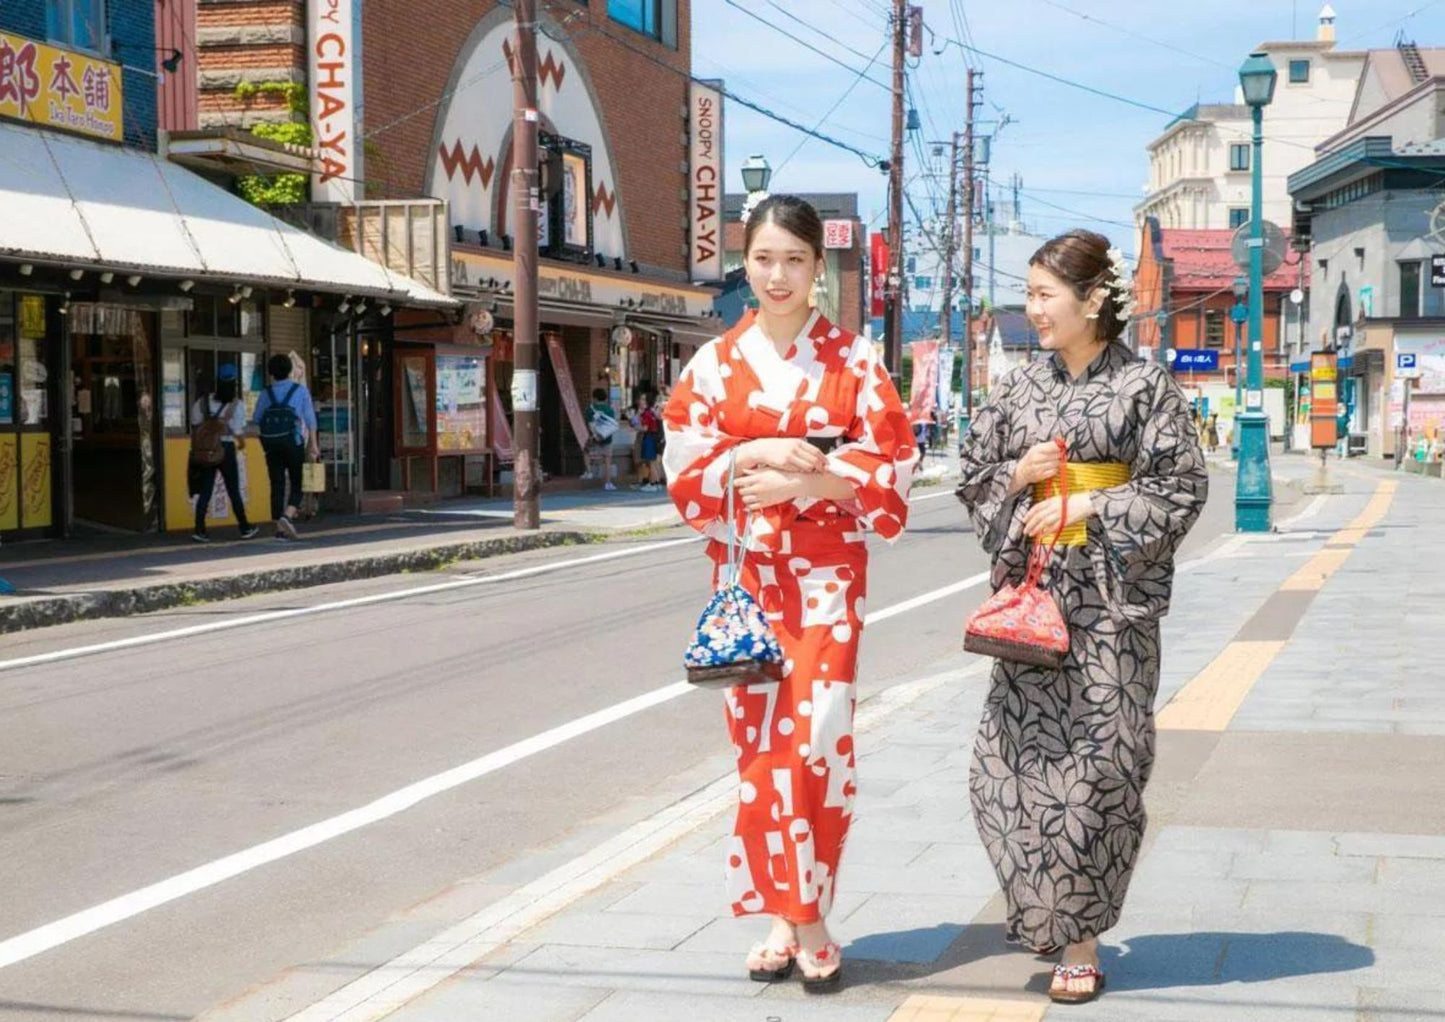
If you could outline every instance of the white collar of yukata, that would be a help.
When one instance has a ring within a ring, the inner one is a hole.
[[[1067,382],[1087,382],[1102,374],[1132,361],[1138,361],[1137,356],[1119,341],[1105,342],[1103,348],[1079,378],[1075,379],[1071,376],[1061,354],[1057,352],[1053,352],[1049,361],[1056,376]]]

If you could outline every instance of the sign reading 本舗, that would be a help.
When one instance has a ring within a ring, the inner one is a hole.
[[[123,140],[123,96],[119,64],[0,31],[0,116],[113,141]]]
[[[690,138],[689,161],[689,232],[690,248],[689,277],[697,281],[717,281],[723,278],[722,214],[723,184],[722,94],[714,86],[695,81],[689,85],[689,118]]]

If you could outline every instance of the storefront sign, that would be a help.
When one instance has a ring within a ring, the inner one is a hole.
[[[1445,255],[1436,254],[1431,257],[1431,285],[1438,288],[1445,288]]]
[[[545,337],[546,346],[560,393],[571,425],[579,445],[585,449],[588,443],[589,435],[586,418],[580,406],[577,392],[560,335],[548,333]]]
[[[21,433],[21,528],[29,529],[47,527],[52,524],[51,503],[51,436],[47,433]]]
[[[1170,349],[1169,354],[1174,356],[1174,371],[1216,372],[1219,368],[1220,351],[1205,349]]]
[[[689,273],[692,280],[715,281],[723,279],[722,212],[723,184],[723,144],[722,97],[717,88],[695,81],[689,86],[689,115],[690,137],[689,162],[689,213],[690,247]]]
[[[870,318],[879,318],[885,315],[885,298],[889,265],[889,251],[885,234],[878,232],[871,235],[870,260]]]
[[[702,288],[670,287],[640,280],[636,284],[624,277],[564,269],[544,264],[539,266],[538,295],[541,299],[604,307],[610,313],[620,308],[633,312],[700,318],[713,307],[714,291]],[[511,260],[478,252],[454,251],[452,255],[452,285],[454,290],[463,293],[493,288],[489,281],[496,281],[496,290],[509,282],[515,287],[515,267]]]
[[[355,180],[361,176],[359,163],[360,145],[357,137],[354,88],[357,71],[353,11],[354,0],[307,0],[309,58],[310,109],[314,143],[320,154],[321,170],[312,177],[312,201],[351,203],[356,199]]]
[[[1336,416],[1338,410],[1337,395],[1337,358],[1333,352],[1317,352],[1312,354],[1310,371],[1311,389],[1310,421],[1311,427],[1311,447],[1318,449],[1333,448],[1338,440]]]
[[[851,250],[854,246],[853,220],[824,220],[824,249]]]
[[[0,434],[0,531],[6,531],[18,528],[19,520],[18,481],[19,477],[17,456],[18,450],[17,435],[13,434]]]
[[[123,99],[120,65],[11,34],[0,33],[0,116],[114,141],[120,141],[123,134]]]

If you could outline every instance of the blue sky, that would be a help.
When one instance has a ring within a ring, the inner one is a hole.
[[[1229,102],[1239,65],[1255,46],[1265,41],[1314,37],[1322,0],[925,0],[925,55],[910,75],[912,97],[924,127],[917,137],[925,153],[964,124],[965,54],[944,41],[965,36],[978,50],[1165,111],[1181,111],[1197,101]],[[886,157],[889,150],[891,49],[886,48],[888,0],[692,0],[694,74],[722,79],[738,95],[872,155]],[[1031,230],[1049,235],[1081,224],[1102,232],[1133,253],[1132,207],[1140,199],[1148,168],[1144,147],[1170,119],[1165,114],[1065,86],[983,55],[969,55],[985,82],[980,132],[988,133],[1005,113],[1010,120],[995,140],[991,178],[1001,183],[1023,176],[1022,217]],[[857,191],[865,221],[885,210],[886,177],[857,156],[813,139],[787,127],[732,101],[726,104],[725,149],[729,191],[742,191],[739,167],[750,153],[764,153],[775,169],[772,191]],[[1391,47],[1400,30],[1422,47],[1445,46],[1445,0],[1334,0],[1340,49]],[[921,213],[928,214],[930,182],[919,179],[908,189]],[[910,179],[920,168],[919,151],[910,143],[904,157]],[[837,58],[846,68],[784,36],[777,27]],[[863,80],[856,75],[876,53],[878,57]]]

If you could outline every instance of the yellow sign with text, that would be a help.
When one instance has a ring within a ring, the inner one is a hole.
[[[18,528],[19,522],[18,448],[17,435],[12,434],[0,434],[0,531],[8,531]]]
[[[51,436],[47,433],[21,433],[21,527],[27,529],[47,527],[52,524]]]
[[[77,52],[62,49],[19,36],[0,32],[0,116],[120,142],[123,135],[123,102],[120,65]]]

